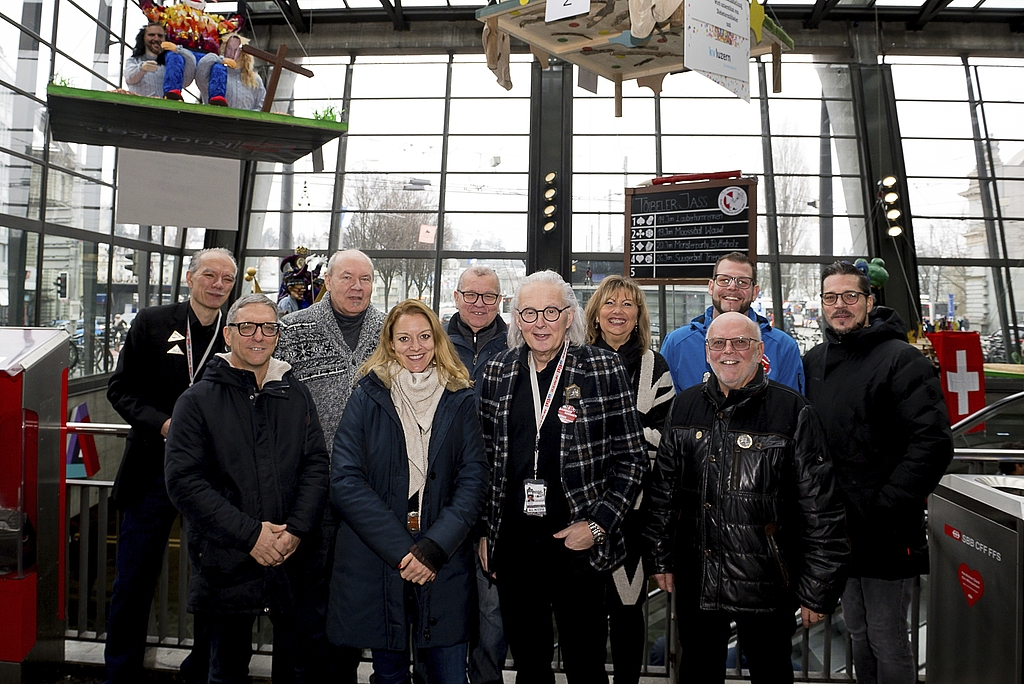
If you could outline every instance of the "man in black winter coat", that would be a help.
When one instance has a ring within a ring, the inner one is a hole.
[[[767,379],[761,364],[763,345],[759,326],[743,314],[732,312],[716,316],[707,330],[706,357],[713,372],[704,382],[677,395],[664,429],[642,510],[646,512],[646,559],[660,588],[675,592],[686,681],[705,684],[724,682],[730,622],[735,622],[752,681],[776,684],[794,681],[790,653],[798,605],[804,626],[816,624],[834,609],[841,591],[849,549],[821,421],[806,399],[795,390]]]
[[[304,590],[316,580],[320,522],[326,500],[328,479],[328,455],[315,405],[307,388],[294,378],[287,363],[271,358],[280,328],[275,305],[263,295],[244,295],[230,308],[223,334],[231,352],[219,354],[210,363],[202,380],[183,394],[175,406],[166,451],[165,475],[169,497],[188,521],[190,573],[188,611],[205,616],[210,647],[210,682],[247,684],[253,622],[258,614],[269,614],[277,635],[287,638],[292,672],[274,674],[303,684],[321,679],[314,668],[310,620],[298,610]]]
[[[838,487],[845,502],[852,553],[850,577],[842,596],[844,618],[852,639],[855,671],[859,684],[907,684],[918,681],[908,634],[907,616],[914,576],[929,572],[924,516],[926,501],[952,459],[953,451],[949,422],[938,376],[930,362],[906,341],[904,322],[892,308],[875,307],[868,278],[850,263],[837,262],[823,269],[821,300],[826,324],[825,341],[806,353],[804,361],[808,398],[822,417],[834,462]]]

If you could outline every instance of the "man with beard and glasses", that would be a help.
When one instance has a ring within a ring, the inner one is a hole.
[[[668,362],[675,387],[681,390],[703,382],[711,371],[704,352],[706,331],[714,317],[726,312],[737,312],[745,315],[759,325],[764,343],[764,353],[761,361],[769,378],[804,393],[804,377],[799,348],[795,340],[751,309],[752,302],[756,300],[760,292],[756,279],[756,267],[747,254],[732,252],[718,259],[707,288],[713,303],[705,312],[666,337],[659,351]]]
[[[852,554],[849,577],[842,599],[845,620],[851,635],[856,679],[861,684],[907,684],[918,681],[908,635],[907,616],[914,576],[928,572],[928,553],[925,531],[925,502],[952,459],[953,451],[949,420],[936,368],[916,349],[907,343],[904,323],[894,310],[875,305],[868,278],[849,262],[836,262],[823,269],[821,300],[826,324],[825,341],[808,351],[804,360],[808,397],[824,422],[838,485],[845,503]]]

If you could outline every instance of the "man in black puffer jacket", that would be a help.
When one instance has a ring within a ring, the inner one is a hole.
[[[328,456],[315,405],[307,388],[294,378],[287,363],[271,358],[280,329],[276,306],[263,295],[246,295],[238,299],[229,311],[224,335],[231,351],[217,356],[208,365],[202,380],[185,392],[175,406],[166,448],[165,476],[169,497],[188,522],[190,577],[187,610],[205,616],[211,651],[209,681],[237,684],[248,682],[252,624],[258,614],[268,614],[275,628],[275,650],[290,652],[290,672],[274,668],[274,680],[318,683],[311,631],[315,626],[299,609],[308,588],[317,585],[320,521],[326,501],[328,478]]]
[[[908,634],[907,616],[914,576],[929,572],[924,516],[926,501],[952,459],[953,451],[949,420],[938,376],[929,361],[906,341],[904,323],[893,309],[875,307],[868,278],[850,263],[837,262],[822,270],[822,310],[828,327],[824,342],[807,352],[804,361],[808,398],[822,416],[834,461],[838,487],[846,505],[852,552],[850,578],[842,597],[844,618],[851,635],[857,681],[861,684],[907,684],[918,681]]]
[[[823,428],[814,410],[799,393],[767,379],[760,362],[764,350],[758,326],[743,314],[728,313],[717,316],[707,330],[706,353],[714,374],[677,396],[665,427],[644,505],[649,517],[645,534],[648,562],[661,589],[678,592],[677,609],[687,680],[701,684],[723,682],[730,623],[735,620],[753,682],[792,682],[791,642],[798,605],[804,625],[815,625],[834,609],[843,585],[843,572],[849,553],[841,505],[836,494]]]

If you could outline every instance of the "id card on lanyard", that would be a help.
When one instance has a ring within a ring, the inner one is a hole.
[[[218,310],[217,319],[214,330],[214,334],[197,366],[193,366],[193,360],[191,330],[191,319],[187,320],[186,329],[186,350],[189,378],[189,387],[193,386],[196,377],[199,371],[203,366],[211,352],[216,342],[217,336],[220,332],[220,324],[222,312]]]
[[[545,481],[538,479],[539,447],[540,431],[551,405],[563,371],[569,343],[566,341],[544,401],[540,404],[539,387],[532,351],[530,355],[530,377],[535,414],[536,426],[534,457],[533,479],[524,480],[524,513],[529,516],[543,517],[546,513],[546,501],[547,485]]]

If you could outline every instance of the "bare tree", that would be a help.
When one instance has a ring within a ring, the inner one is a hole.
[[[349,188],[348,204],[353,208],[353,216],[341,243],[347,249],[406,251],[421,250],[432,253],[437,242],[423,243],[419,241],[422,225],[437,225],[437,199],[430,191],[407,191],[384,176],[367,176]],[[423,258],[378,258],[374,260],[375,269],[382,282],[385,308],[389,308],[395,278],[404,273],[404,293],[407,298],[414,285],[420,298],[433,281],[434,262],[425,253]],[[445,245],[450,244],[450,230],[446,230]]]

